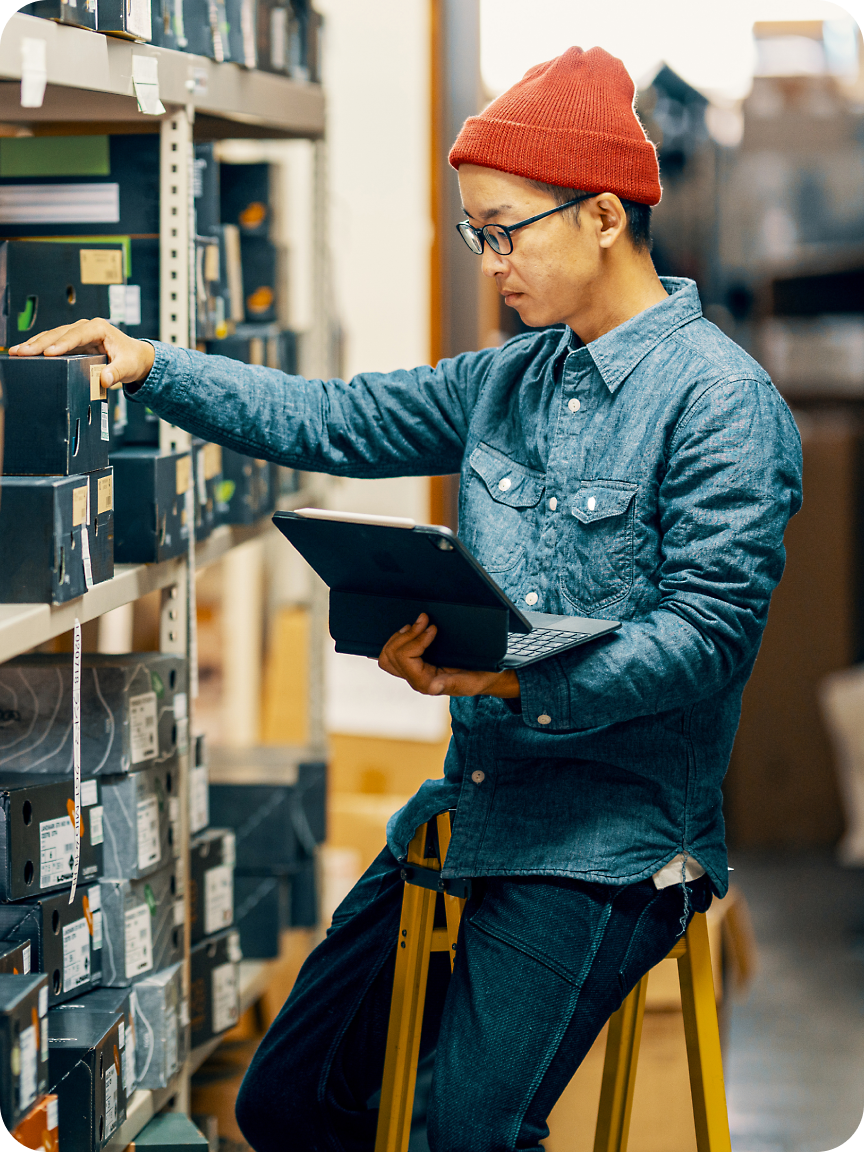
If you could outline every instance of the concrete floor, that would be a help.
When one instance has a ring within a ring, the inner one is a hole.
[[[742,888],[750,907],[758,947],[760,968],[746,999],[733,1005],[726,1070],[733,1152],[824,1152],[846,1142],[858,1127],[864,1109],[864,871],[838,868],[829,854],[760,854],[732,852],[729,861],[736,867],[731,879]]]

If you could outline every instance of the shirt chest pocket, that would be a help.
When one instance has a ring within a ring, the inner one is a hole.
[[[526,468],[486,445],[480,443],[470,455],[464,521],[460,533],[468,546],[485,568],[491,572],[508,571],[520,562],[538,529],[538,519],[535,511],[542,498],[545,487],[545,477]]]
[[[634,521],[637,484],[624,481],[582,480],[570,504],[560,579],[562,591],[569,601],[581,612],[597,612],[624,598],[629,593],[634,577]]]

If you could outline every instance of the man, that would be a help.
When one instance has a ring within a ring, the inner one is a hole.
[[[791,415],[760,366],[704,319],[693,282],[658,279],[649,256],[648,217],[661,196],[656,156],[633,111],[634,88],[621,63],[600,49],[572,49],[527,76],[464,126],[451,153],[468,219],[458,227],[509,304],[537,332],[427,368],[313,382],[180,349],[133,341],[96,319],[40,336],[12,352],[62,354],[81,346],[106,350],[105,384],[125,383],[130,397],[206,439],[303,469],[362,477],[461,472],[460,534],[514,601],[538,610],[621,619],[618,634],[516,672],[486,673],[438,669],[422,659],[434,632],[424,614],[389,640],[379,664],[421,692],[450,694],[453,735],[442,780],[427,781],[388,827],[388,845],[339,909],[328,937],[306,963],[294,991],[255,1056],[238,1099],[238,1119],[254,1149],[370,1150],[373,1146],[402,890],[398,866],[418,825],[444,809],[456,809],[446,875],[478,877],[464,917],[453,978],[434,956],[422,1050],[436,1053],[427,1129],[433,1152],[541,1149],[547,1115],[604,1024],[642,974],[664,957],[693,914],[727,891],[721,784],[773,589],[783,572],[783,529],[800,504],[800,444]]]

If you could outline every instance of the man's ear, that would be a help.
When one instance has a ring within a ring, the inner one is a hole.
[[[598,239],[601,247],[610,248],[616,243],[627,227],[627,217],[621,201],[618,196],[613,193],[603,193],[593,201],[599,222],[599,232]]]

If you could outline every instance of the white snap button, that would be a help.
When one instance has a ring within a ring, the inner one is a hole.
[[[537,603],[539,598],[537,592],[529,592],[525,597],[525,601],[529,606],[533,606]]]
[[[542,725],[547,725],[551,723],[551,717],[545,713],[537,716],[537,722]]]
[[[553,497],[549,499],[548,505],[549,509],[554,512],[557,508],[557,498]]]
[[[472,773],[472,781],[476,784],[480,784],[484,781],[485,777],[485,772],[478,770]]]
[[[589,511],[594,511],[596,507],[596,500],[593,496],[588,498],[587,503],[587,507]]]
[[[508,491],[512,485],[512,480],[508,477],[504,477],[499,481],[498,486],[499,490],[504,491]]]
[[[574,413],[578,412],[580,410],[581,406],[579,399],[575,398],[571,398],[568,402],[568,407],[571,412]]]

